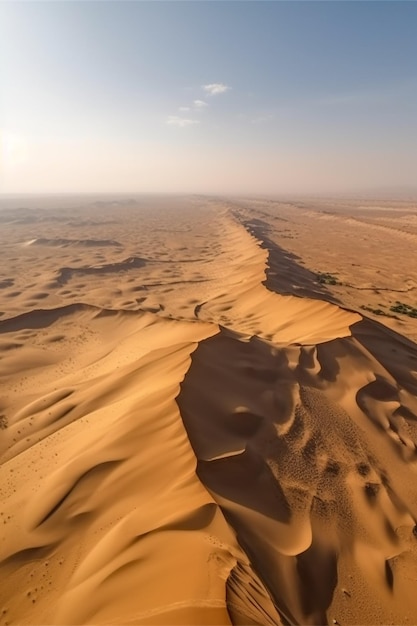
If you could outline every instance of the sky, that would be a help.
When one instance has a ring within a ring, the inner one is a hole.
[[[417,190],[417,2],[387,1],[223,1],[194,2],[55,1],[0,1],[0,193],[137,193],[141,192],[226,194],[345,193],[376,189]]]

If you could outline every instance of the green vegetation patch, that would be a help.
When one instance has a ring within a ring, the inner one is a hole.
[[[360,308],[365,311],[372,313],[375,315],[380,316],[384,316],[396,319],[400,319],[397,316],[390,313],[380,308],[374,308],[370,306],[365,305],[361,305]],[[386,306],[381,304],[380,306]]]
[[[333,285],[342,284],[338,281],[337,277],[329,273],[325,273],[319,272],[316,275],[316,280],[321,284],[328,284]]]
[[[391,316],[386,312],[381,309],[375,309],[369,306],[363,305],[361,305],[360,308],[364,310],[372,313],[376,315],[394,317],[392,316]]]
[[[395,305],[391,305],[390,309],[392,312],[399,313],[403,315],[406,315],[413,318],[417,318],[417,308],[407,304],[396,301]]]

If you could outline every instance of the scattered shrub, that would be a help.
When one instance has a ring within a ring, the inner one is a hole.
[[[417,318],[417,308],[407,304],[396,301],[395,305],[390,306],[390,310],[393,312],[399,313],[403,315],[406,315],[413,318]]]
[[[388,316],[388,313],[387,313],[381,309],[375,309],[369,306],[363,305],[361,305],[360,308],[364,310],[372,313],[376,315],[384,316]]]
[[[333,285],[340,284],[340,283],[337,279],[337,277],[329,273],[325,273],[319,272],[316,275],[316,280],[321,284],[328,284]]]

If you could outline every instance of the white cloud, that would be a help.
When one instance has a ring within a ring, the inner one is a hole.
[[[167,124],[170,125],[179,127],[183,128],[188,126],[195,125],[201,123],[197,120],[189,119],[180,117],[178,116],[169,116],[166,121]]]
[[[205,102],[205,101],[197,99],[198,100],[194,100],[193,103],[197,108],[203,108],[209,105]]]
[[[231,89],[228,85],[221,83],[214,83],[212,84],[203,85],[203,89],[209,94],[211,95],[215,95],[223,93]]]
[[[182,112],[186,112],[190,111],[190,107],[185,106],[181,106],[180,108],[179,106],[179,111]]]

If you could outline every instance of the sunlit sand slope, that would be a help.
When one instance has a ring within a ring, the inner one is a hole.
[[[16,330],[7,327],[8,344],[2,341],[2,374],[8,385],[8,396],[3,396],[3,409],[13,418],[2,426],[2,533],[1,554],[3,622],[71,624],[78,623],[230,623],[226,607],[226,582],[232,571],[238,593],[250,565],[216,504],[195,475],[195,460],[174,399],[197,342],[217,331],[214,326],[160,320],[149,314],[120,313],[85,308],[55,310],[50,316],[38,314],[14,321]],[[251,576],[257,585],[255,609],[240,603],[245,622],[251,614],[258,623],[264,623],[263,613],[274,608],[261,583]],[[231,607],[239,603],[231,596]]]

